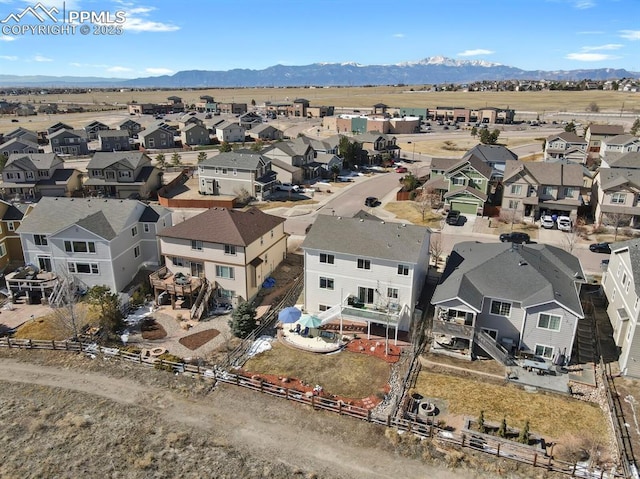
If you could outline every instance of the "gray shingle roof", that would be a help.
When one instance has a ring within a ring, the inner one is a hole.
[[[318,215],[310,231],[302,244],[302,249],[307,249],[342,253],[352,255],[389,260],[407,264],[416,264],[419,259],[419,255],[425,241],[429,241],[430,230],[426,227],[396,223],[369,221],[357,218],[347,218],[336,216]]]
[[[608,164],[612,168],[631,168],[635,169],[640,168],[640,152],[628,152],[610,159],[610,155],[608,154],[606,159]]]
[[[40,170],[48,170],[56,163],[62,161],[55,153],[14,153],[9,155],[9,157],[5,166],[13,165],[22,169],[31,171]]]
[[[640,140],[636,136],[629,134],[621,134],[613,137],[608,138],[603,142],[607,145],[624,145],[628,143]]]
[[[32,211],[25,217],[18,231],[22,233],[53,234],[74,224],[78,224],[107,240],[111,240],[128,227],[132,216],[137,210],[142,214],[144,204],[135,200],[62,198],[43,197],[34,207]],[[138,221],[139,217],[134,220]]]
[[[640,187],[640,170],[636,169],[620,168],[600,168],[598,174],[600,181],[600,188],[605,191],[611,188],[616,188],[626,184],[637,187]]]
[[[139,165],[143,164],[150,163],[150,158],[141,152],[126,152],[96,152],[87,165],[87,169],[103,169],[118,163],[135,170]]]
[[[450,256],[442,278],[433,295],[432,304],[436,304],[457,298],[467,303],[478,311],[482,309],[483,298],[498,298],[521,303],[524,308],[556,301],[561,305],[578,316],[583,316],[579,295],[574,282],[584,282],[585,276],[580,263],[576,257],[557,247],[542,244],[520,245],[508,243],[493,243],[463,242],[456,244]]]
[[[86,140],[86,132],[83,130],[71,130],[62,128],[48,135],[48,138],[51,140],[60,136],[68,137],[69,136],[74,136]]]
[[[507,182],[520,173],[527,173],[533,177],[540,185],[574,186],[581,187],[583,184],[583,169],[582,165],[576,164],[567,164],[560,162],[533,162],[507,161],[505,168],[504,181]]]
[[[226,152],[215,156],[210,157],[198,164],[202,166],[217,167],[236,168],[248,170],[255,170],[259,167],[261,163],[269,163],[271,160],[262,156],[261,154],[253,153]]]
[[[484,161],[488,163],[503,163],[509,160],[517,160],[518,156],[506,147],[499,145],[493,145],[479,144],[468,150],[463,158],[473,155],[477,156]]]
[[[569,143],[575,144],[577,143],[586,145],[587,143],[585,139],[572,132],[562,132],[562,133],[550,135],[547,139],[547,143],[559,138]]]
[[[128,138],[128,131],[126,130],[100,130],[97,134],[99,138],[105,138],[124,137]]]

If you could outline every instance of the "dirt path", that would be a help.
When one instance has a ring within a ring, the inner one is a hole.
[[[124,377],[115,377],[97,372],[90,372],[23,362],[10,358],[0,358],[0,380],[7,387],[30,387],[39,386],[38,391],[45,389],[48,407],[53,409],[60,390],[76,392],[68,396],[79,402],[73,408],[83,410],[82,401],[100,403],[102,408],[111,408],[126,416],[127,411],[142,408],[142,416],[158,412],[161,420],[167,424],[165,430],[172,430],[171,424],[187,427],[197,435],[208,434],[215,436],[217,441],[239,449],[265,465],[271,463],[272,467],[285,466],[296,474],[306,471],[309,477],[345,478],[428,477],[435,479],[483,477],[474,472],[451,471],[425,465],[415,460],[397,457],[388,444],[380,428],[361,422],[321,412],[314,412],[304,406],[292,405],[280,400],[230,386],[224,386],[205,396],[190,398],[164,388],[144,385]],[[279,477],[272,473],[250,477]],[[128,464],[121,464],[122,469],[128,468]]]

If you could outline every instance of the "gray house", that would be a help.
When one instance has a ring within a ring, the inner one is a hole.
[[[14,295],[22,286],[34,301],[55,292],[54,278],[56,274],[71,275],[77,282],[88,287],[105,284],[113,291],[122,291],[133,279],[140,268],[159,265],[160,255],[157,234],[165,227],[171,226],[171,212],[161,207],[148,205],[136,200],[118,200],[66,198],[42,198],[24,219],[18,229],[26,263],[34,264],[42,271],[54,273],[27,280],[7,276],[8,287]]]
[[[39,145],[31,141],[18,138],[14,138],[1,144],[0,145],[0,154],[6,158],[7,158],[12,154],[25,153],[23,154],[37,153],[41,152]]]
[[[118,127],[120,129],[128,132],[129,137],[133,137],[137,134],[144,129],[141,124],[136,121],[128,119],[119,124]]]
[[[35,132],[27,129],[20,127],[4,135],[5,142],[14,138],[18,138],[24,140],[34,143],[38,143],[38,134]]]
[[[84,130],[70,130],[62,128],[48,135],[53,152],[58,154],[79,155],[87,155],[89,152],[87,142],[86,134]]]
[[[284,135],[282,131],[268,124],[260,124],[253,126],[253,128],[247,131],[247,135],[252,138],[256,140],[278,140],[282,139]]]
[[[224,121],[215,125],[215,132],[217,139],[221,142],[241,142],[245,141],[245,128],[237,123],[226,121]]]
[[[509,364],[509,355],[519,351],[537,356],[555,364],[565,364],[570,360],[578,321],[584,317],[579,296],[581,286],[586,280],[579,259],[556,246],[538,244],[524,245],[497,243],[462,242],[455,245],[431,302],[435,306],[432,352],[451,353],[453,344],[457,352],[468,358],[481,350],[505,364]]]
[[[139,139],[142,147],[146,149],[170,149],[175,147],[174,136],[174,131],[161,125],[154,125],[145,130],[138,133]]]
[[[228,152],[206,159],[198,164],[199,184],[199,193],[207,195],[223,195],[237,197],[247,194],[252,197],[262,200],[270,194],[276,183],[276,173],[272,171],[271,160],[263,155],[251,152]]]
[[[105,130],[109,130],[109,126],[101,122],[94,120],[84,127],[84,130],[88,139],[90,140],[94,140],[98,139],[98,132]]]
[[[127,151],[131,149],[131,145],[129,139],[129,135],[127,130],[102,130],[97,133],[99,144],[98,150],[103,152],[118,151]]]
[[[151,158],[141,152],[96,152],[87,166],[88,178],[83,185],[91,195],[121,198],[149,198],[161,186],[162,178],[162,171],[151,165]]]
[[[210,144],[210,139],[209,130],[201,124],[197,123],[188,123],[183,129],[180,134],[181,140],[183,145],[206,145]]]

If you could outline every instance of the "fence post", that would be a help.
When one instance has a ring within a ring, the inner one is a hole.
[[[12,344],[10,339],[7,335],[6,339],[7,345],[10,350],[12,348]]]
[[[389,413],[387,416],[387,427],[391,427],[391,416]]]
[[[287,388],[289,387],[285,388],[285,397],[288,401],[289,397],[289,388]]]
[[[51,341],[52,347],[53,348],[51,349],[56,350],[55,341],[53,340]]]
[[[68,352],[69,348],[68,340],[65,340],[65,350],[67,350]]]
[[[338,409],[339,415],[342,415],[342,401],[339,401],[338,404]]]
[[[371,422],[371,410],[367,410],[367,421],[370,422]]]
[[[537,461],[537,453],[534,453],[533,464],[534,467],[536,467]]]
[[[576,467],[577,467],[577,463],[574,463],[571,475],[571,477],[575,477]]]
[[[499,457],[500,457],[500,449],[501,443],[498,443],[497,448],[496,456]],[[535,466],[535,462],[534,460],[534,464]]]
[[[314,410],[315,408],[315,396],[312,395],[311,398],[311,405]]]
[[[465,436],[466,438],[465,434],[462,434],[461,439],[461,447],[465,447]]]
[[[238,386],[240,385],[240,381],[239,374],[236,374],[236,385]]]
[[[32,341],[30,338],[28,341],[28,349],[32,349]]]
[[[264,393],[264,386],[263,388],[264,381],[263,383],[262,379],[260,379],[260,392],[263,393]]]

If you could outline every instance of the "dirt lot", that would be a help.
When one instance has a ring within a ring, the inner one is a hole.
[[[61,353],[0,350],[0,413],[4,426],[0,435],[0,476],[7,478],[42,477],[72,478],[78,477],[143,478],[179,477],[254,478],[385,478],[389,477],[470,478],[497,477],[497,471],[513,471],[513,465],[499,460],[489,473],[476,466],[451,471],[445,464],[468,465],[462,454],[455,451],[442,451],[436,465],[426,465],[416,459],[422,450],[415,441],[409,441],[413,448],[399,454],[386,436],[383,428],[301,406],[231,386],[210,391],[210,384],[133,365],[86,359],[82,356]],[[520,473],[511,472],[501,477],[551,477],[541,472],[522,469]],[[390,435],[398,445],[409,440]]]

